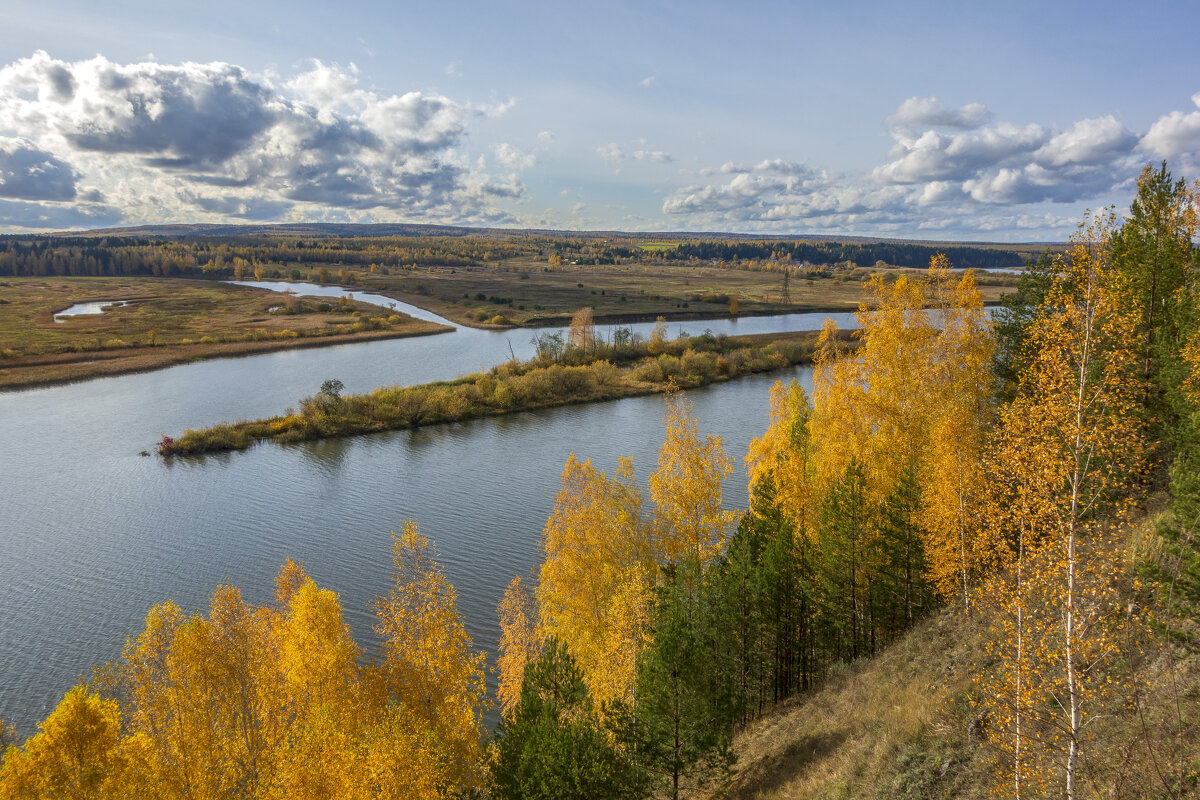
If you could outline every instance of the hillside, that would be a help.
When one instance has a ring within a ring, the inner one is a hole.
[[[983,644],[986,614],[968,618],[957,611],[942,610],[917,626],[874,659],[834,671],[822,687],[782,703],[739,732],[733,745],[738,758],[730,782],[711,796],[728,800],[776,800],[780,798],[905,798],[925,800],[982,800],[993,796],[1000,752],[989,734],[987,719],[972,705],[976,677],[993,667]],[[1126,557],[1141,563],[1143,573],[1151,566],[1163,568],[1167,581],[1152,584],[1151,604],[1157,607],[1159,637],[1143,662],[1146,690],[1139,704],[1104,721],[1094,736],[1116,760],[1104,770],[1109,780],[1104,786],[1091,787],[1085,795],[1118,798],[1199,797],[1200,789],[1200,662],[1195,635],[1200,608],[1188,604],[1178,616],[1166,612],[1164,594],[1172,592],[1171,567],[1155,531],[1164,517],[1156,513],[1143,519],[1126,540]],[[1183,767],[1181,791],[1171,787],[1172,764]],[[1162,633],[1169,628],[1177,645],[1168,647]]]

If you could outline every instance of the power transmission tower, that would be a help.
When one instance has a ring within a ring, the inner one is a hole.
[[[790,274],[790,267],[785,267],[783,271],[783,276],[781,292],[781,302],[789,304],[791,303],[789,286]]]

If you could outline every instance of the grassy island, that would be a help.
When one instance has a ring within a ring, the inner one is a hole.
[[[816,331],[727,337],[708,334],[667,341],[661,336],[612,344],[597,343],[588,347],[570,347],[555,353],[546,348],[538,357],[524,362],[511,361],[458,379],[406,387],[384,387],[365,394],[342,395],[340,381],[326,381],[318,393],[300,401],[300,408],[269,419],[222,424],[201,430],[189,430],[177,438],[166,437],[157,445],[162,456],[183,455],[243,449],[260,439],[293,442],[411,428],[529,410],[665,392],[672,388],[693,388],[750,374],[764,372],[810,361],[819,335]]]

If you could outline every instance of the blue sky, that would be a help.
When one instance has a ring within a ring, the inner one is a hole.
[[[1200,12],[1196,3],[856,3],[495,3],[126,2],[116,11],[87,2],[8,0],[0,33],[0,230],[44,230],[162,222],[255,221],[399,221],[576,229],[728,231],[1021,241],[1065,238],[1088,207],[1127,206],[1140,165],[1165,158],[1178,176],[1200,174],[1200,61],[1195,45]]]

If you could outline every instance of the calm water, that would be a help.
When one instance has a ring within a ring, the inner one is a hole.
[[[610,472],[621,454],[633,455],[641,480],[653,469],[662,435],[662,398],[647,397],[349,439],[290,446],[265,445],[240,454],[169,461],[138,455],[164,435],[225,420],[269,416],[315,392],[325,378],[339,378],[350,392],[455,377],[508,359],[510,346],[519,358],[531,354],[530,331],[494,332],[457,328],[454,333],[202,362],[149,373],[0,395],[0,715],[26,735],[90,666],[117,657],[125,637],[138,634],[148,607],[169,597],[186,609],[204,608],[215,585],[232,581],[251,603],[269,599],[275,571],[287,556],[303,562],[316,581],[339,592],[348,619],[362,645],[372,649],[370,604],[390,583],[390,532],[412,517],[436,543],[475,643],[493,653],[498,632],[494,609],[508,581],[536,565],[541,527],[552,507],[563,463],[571,451]],[[793,374],[808,382],[808,370],[799,369],[689,392],[703,430],[721,435],[737,469],[726,485],[726,505],[745,507],[746,493],[742,461],[749,441],[766,427],[768,386]],[[825,314],[671,324],[672,332],[748,333],[819,328]],[[397,308],[428,319],[435,316],[397,302]],[[355,293],[356,298],[385,305],[395,301]],[[853,326],[852,315],[833,315],[843,327]],[[315,287],[305,293],[341,294],[330,287]]]
[[[75,304],[53,315],[53,321],[58,322],[65,322],[68,318],[76,316],[101,314],[110,309],[126,305],[128,301],[120,300],[116,301],[91,302]]]

